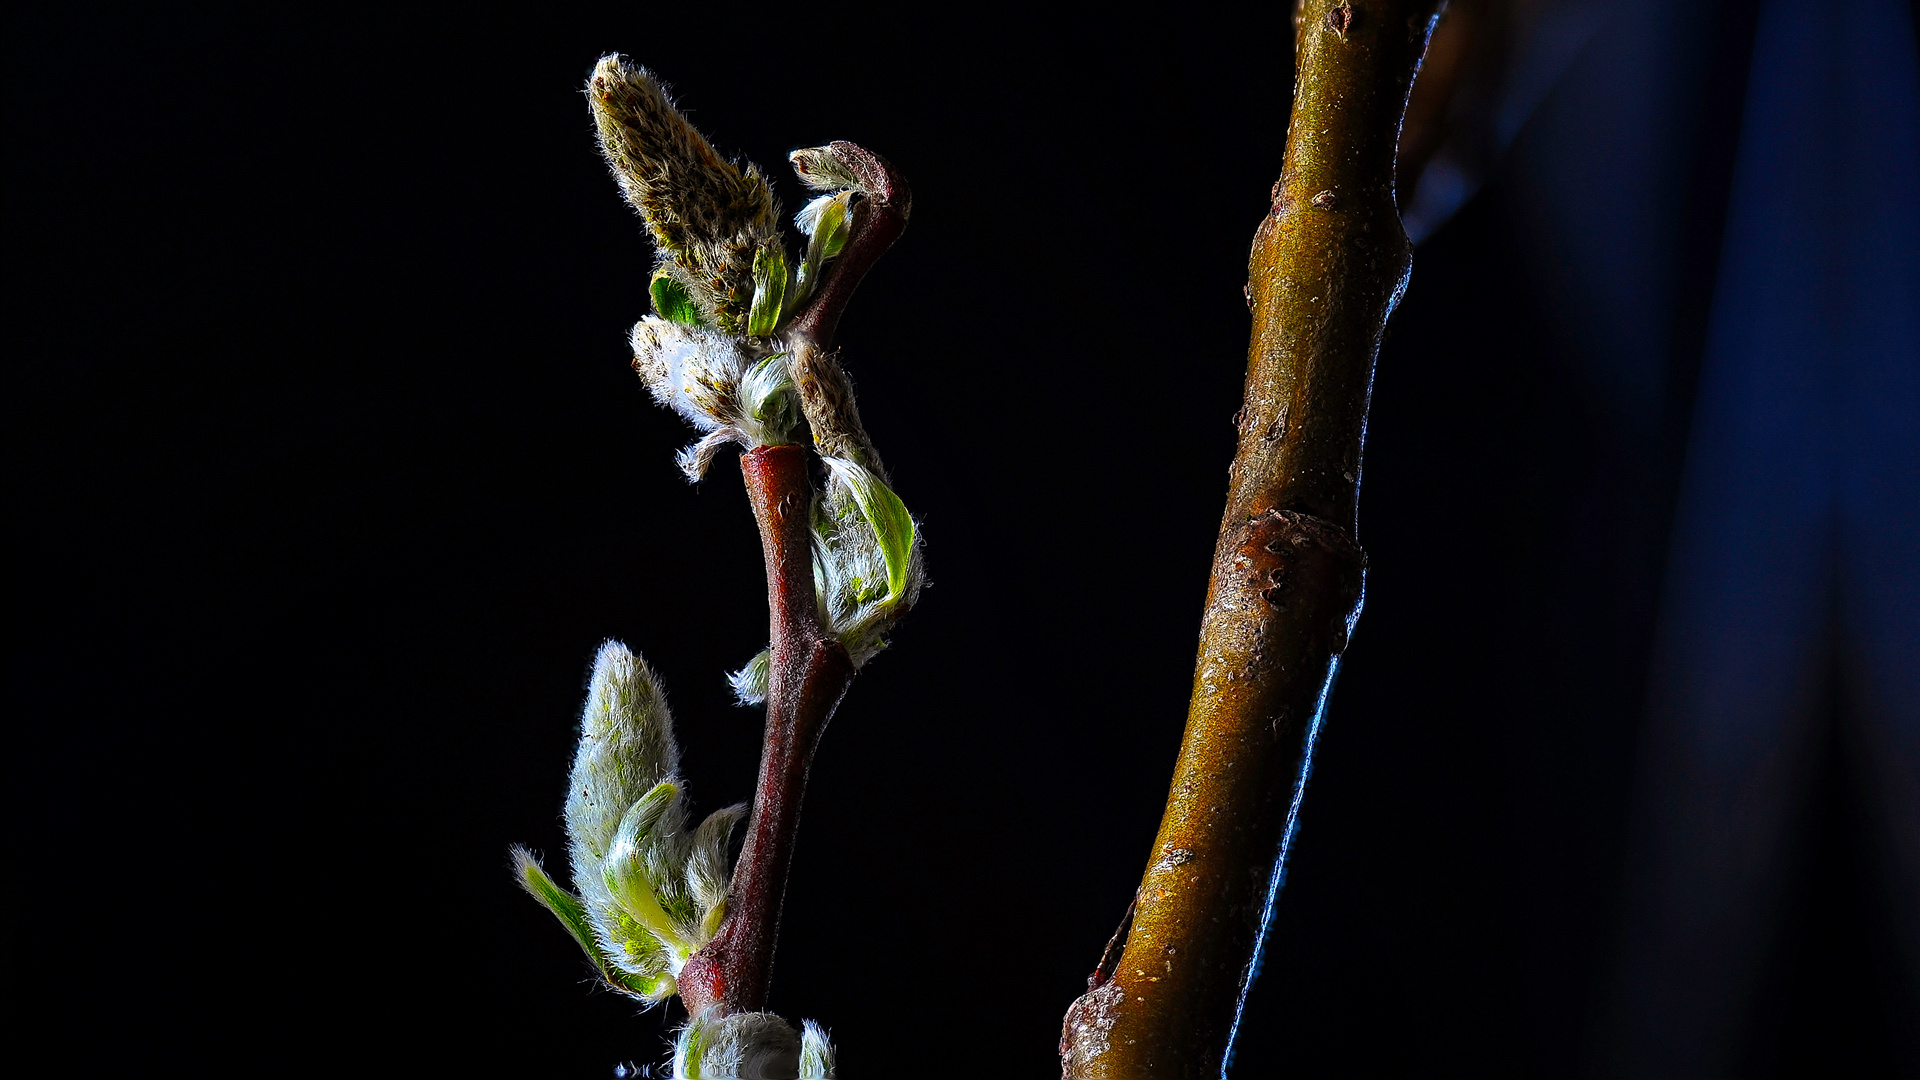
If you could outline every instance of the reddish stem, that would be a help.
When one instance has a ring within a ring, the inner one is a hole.
[[[808,770],[819,739],[856,672],[846,652],[819,621],[812,566],[810,517],[812,494],[806,451],[800,445],[755,448],[740,457],[747,490],[762,539],[770,599],[771,659],[764,742],[758,784],[748,824],[748,836],[734,874],[726,918],[713,941],[691,958],[678,977],[680,994],[692,1015],[717,1005],[722,1014],[764,1010],[786,879],[789,871]]]
[[[810,517],[813,494],[806,451],[798,445],[751,449],[740,458],[748,494],[761,535],[767,572],[771,626],[770,677],[761,767],[744,847],[733,876],[727,915],[714,939],[688,961],[677,978],[680,994],[691,1015],[716,1007],[721,1015],[765,1009],[785,885],[791,863],[808,770],[823,731],[856,673],[849,656],[821,622],[813,577]],[[851,143],[837,142],[831,146],[841,166],[855,174],[863,195],[855,206],[849,243],[830,267],[819,293],[788,329],[791,336],[829,347],[845,306],[865,274],[903,231],[912,205],[910,190],[886,160]]]
[[[853,210],[849,242],[830,265],[818,294],[792,322],[791,332],[809,337],[823,349],[831,347],[842,312],[864,276],[903,232],[911,211],[911,193],[905,181],[884,158],[847,141],[830,144],[842,164],[859,177],[862,193]]]

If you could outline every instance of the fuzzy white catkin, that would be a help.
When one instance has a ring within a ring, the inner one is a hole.
[[[678,773],[679,751],[672,732],[672,717],[655,673],[620,642],[608,640],[598,650],[581,719],[581,737],[570,778],[564,821],[572,842],[576,879],[583,872],[582,859],[586,857],[595,873],[626,811],[661,781]]]
[[[790,378],[780,354],[751,355],[741,340],[711,329],[686,327],[649,315],[633,326],[630,336],[635,365],[657,403],[676,411],[704,436],[678,454],[678,464],[691,480],[701,479],[717,450],[730,442],[750,447],[787,444],[797,421],[797,409],[792,400]]]
[[[623,645],[609,640],[598,651],[581,721],[581,739],[572,773],[565,813],[575,890],[593,937],[598,962],[632,979],[611,976],[618,989],[653,1002],[676,991],[672,979],[691,954],[711,939],[723,914],[731,877],[727,854],[732,830],[745,815],[744,805],[718,810],[695,830],[688,830],[683,786],[676,777],[679,754],[665,697],[653,670]]]
[[[834,1080],[834,1051],[824,1032],[815,1021],[804,1021],[802,1034],[773,1012],[736,1013],[722,1018],[695,1017],[679,1030],[673,1060],[673,1076],[679,1080],[705,1080],[709,1078],[735,1078],[745,1080]]]
[[[573,883],[603,955],[613,966],[650,984],[668,967],[652,939],[623,926],[622,910],[604,879],[605,861],[623,818],[643,796],[677,772],[679,751],[673,735],[671,714],[656,676],[646,664],[618,641],[605,641],[597,653],[581,719],[581,736],[572,771],[564,813]],[[671,984],[661,984],[658,993],[671,993]]]

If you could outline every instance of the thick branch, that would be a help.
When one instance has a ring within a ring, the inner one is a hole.
[[[844,648],[820,625],[812,567],[810,521],[812,493],[805,450],[797,445],[753,449],[740,458],[748,492],[763,543],[771,614],[771,668],[762,759],[744,847],[733,880],[726,917],[714,940],[690,960],[679,976],[679,990],[690,1013],[697,1014],[716,1004],[722,1013],[764,1010],[782,903],[809,766],[824,729],[853,678],[854,669]]]
[[[1385,322],[1405,285],[1412,253],[1393,203],[1393,169],[1401,117],[1439,0],[1307,0],[1298,12],[1298,77],[1283,171],[1254,242],[1248,283],[1255,313],[1239,443],[1207,601],[1188,721],[1167,805],[1118,964],[1069,1009],[1062,1037],[1063,1071],[1068,1078],[1219,1077],[1251,978],[1319,716],[1359,605],[1365,561],[1355,539],[1357,490],[1371,374]]]

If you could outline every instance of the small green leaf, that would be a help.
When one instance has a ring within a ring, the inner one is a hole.
[[[820,239],[822,261],[833,259],[842,252],[849,238],[851,222],[851,192],[836,197],[832,206],[823,211],[819,228],[814,235]]]
[[[555,917],[576,941],[605,978],[616,983],[621,974],[613,970],[596,945],[588,918],[579,900],[552,880],[527,849],[516,846],[512,850],[516,871],[522,887]]]
[[[656,271],[651,281],[650,288],[654,307],[657,314],[671,322],[688,327],[699,327],[705,324],[697,306],[683,284],[673,278],[666,270]]]
[[[829,457],[823,459],[838,479],[847,485],[861,511],[874,533],[886,562],[888,575],[886,604],[896,603],[905,592],[916,527],[911,516],[898,496],[869,470],[849,460]]]
[[[850,227],[850,208],[853,192],[842,192],[837,195],[823,196],[810,203],[796,220],[810,239],[807,251],[799,272],[792,306],[797,307],[811,294],[826,263],[842,251],[847,241]]]
[[[788,280],[785,254],[776,242],[762,247],[755,252],[753,269],[754,293],[749,314],[748,336],[763,337],[771,335],[777,327]]]
[[[616,901],[637,922],[683,958],[691,952],[672,918],[662,906],[655,892],[658,883],[649,880],[645,872],[645,852],[650,834],[664,813],[678,797],[677,787],[672,781],[663,781],[637,802],[623,817],[608,851],[602,868],[605,884]]]

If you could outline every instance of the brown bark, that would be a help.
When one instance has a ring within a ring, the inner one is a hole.
[[[1365,560],[1356,541],[1357,490],[1371,378],[1384,324],[1406,283],[1412,254],[1393,201],[1395,151],[1409,91],[1439,0],[1306,0],[1297,12],[1297,83],[1282,174],[1254,241],[1248,284],[1254,317],[1239,441],[1205,612],[1190,710],[1167,804],[1118,962],[1095,973],[1087,993],[1069,1008],[1062,1035],[1063,1075],[1077,1078],[1218,1077],[1254,967],[1306,761],[1337,663],[1359,611]]]

